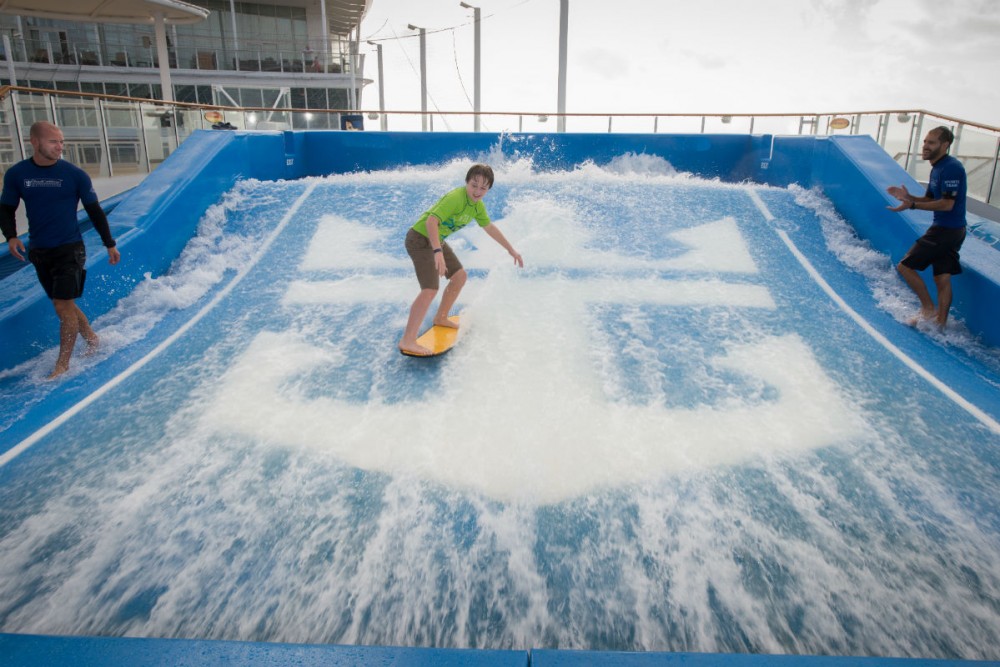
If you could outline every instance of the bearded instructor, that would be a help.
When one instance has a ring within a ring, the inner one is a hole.
[[[951,276],[962,273],[959,252],[966,236],[967,174],[961,162],[948,154],[955,137],[949,128],[942,126],[928,132],[923,142],[922,157],[932,165],[925,196],[912,195],[904,185],[889,187],[887,192],[901,203],[888,209],[897,212],[909,209],[933,211],[933,221],[926,233],[917,240],[897,266],[897,270],[920,300],[920,313],[909,322],[914,326],[922,320],[934,320],[941,329],[946,325],[952,300]],[[938,301],[936,306],[919,272],[924,270],[929,266],[933,266],[933,278],[937,289]]]
[[[4,175],[2,193],[0,197],[0,226],[12,256],[24,262],[26,258],[34,265],[39,281],[53,304],[60,326],[60,349],[55,367],[49,377],[53,378],[67,372],[78,334],[84,338],[90,354],[96,350],[100,341],[85,315],[75,302],[84,292],[86,251],[77,220],[77,203],[82,203],[107,250],[110,264],[118,264],[120,256],[106,216],[100,205],[89,174],[61,158],[64,142],[63,132],[52,123],[40,121],[30,127],[30,140],[33,150],[32,157],[15,164]],[[26,253],[24,244],[17,236],[15,214],[20,200],[25,202],[31,250]]]

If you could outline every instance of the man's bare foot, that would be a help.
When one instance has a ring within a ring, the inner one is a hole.
[[[458,329],[460,324],[446,317],[444,318],[436,318],[432,321],[434,326],[438,326]]]
[[[68,364],[64,366],[58,363],[54,369],[47,377],[48,381],[54,379],[65,373],[69,370]]]
[[[937,312],[933,309],[929,310],[921,309],[921,311],[915,316],[908,320],[908,325],[912,327],[918,326],[920,322],[937,319]]]
[[[401,353],[412,356],[432,356],[433,354],[432,350],[415,343],[405,343],[401,341],[398,346]]]
[[[85,356],[92,356],[98,352],[100,347],[101,341],[100,337],[95,333],[91,339],[85,339],[87,344],[87,348],[85,352]]]

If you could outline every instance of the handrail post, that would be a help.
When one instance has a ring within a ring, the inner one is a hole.
[[[143,121],[142,108],[142,103],[138,103],[136,106],[135,111],[141,146],[143,151],[145,166],[145,171],[148,175],[152,170],[149,149],[145,128]]]
[[[558,75],[557,106],[558,115],[557,120],[557,132],[562,133],[566,131],[566,105],[567,97],[566,93],[567,79],[568,22],[569,0],[560,0],[559,63]]]
[[[986,203],[991,205],[994,188],[1000,175],[1000,171],[998,171],[998,163],[1000,163],[1000,136],[998,136],[997,143],[994,155],[992,175],[988,188],[986,198]]]
[[[18,91],[11,91],[10,95],[11,113],[13,121],[12,126],[12,139],[17,145],[19,152],[20,160],[26,159],[26,153],[22,135],[20,129],[20,115],[18,111]]]
[[[113,177],[114,173],[110,150],[110,144],[107,129],[107,125],[105,117],[105,106],[103,98],[98,100],[97,118],[102,147],[102,169],[105,162],[107,165],[107,171],[108,177]]]
[[[910,134],[908,140],[904,165],[904,169],[908,174],[910,171],[910,165],[911,157],[914,153],[914,137],[916,129],[916,117],[912,118],[911,123]]]

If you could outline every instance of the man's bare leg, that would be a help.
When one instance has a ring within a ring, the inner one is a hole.
[[[431,355],[432,351],[416,343],[419,332],[419,328],[431,304],[437,293],[437,289],[423,289],[413,302],[404,334],[398,345],[399,350],[419,355]]]
[[[458,328],[459,325],[448,319],[449,314],[467,280],[467,274],[465,270],[461,269],[450,278],[447,286],[444,292],[437,312],[433,321],[433,325],[445,327]]]
[[[87,317],[79,307],[73,302],[74,307],[76,311],[80,334],[87,343],[87,348],[86,355],[92,355],[98,351],[100,344],[100,338],[92,328]]]
[[[938,311],[935,306],[926,285],[920,275],[912,269],[901,263],[897,265],[897,270],[911,289],[917,296],[920,302],[921,308],[920,314],[916,317],[910,320],[909,325],[914,326],[922,319],[933,319],[938,315]]]
[[[937,287],[938,297],[938,306],[936,316],[937,324],[943,329],[946,325],[952,300],[951,274],[942,274],[934,276],[935,283]]]
[[[53,304],[60,323],[60,350],[54,370],[48,377],[54,378],[68,371],[71,357],[76,341],[77,336],[81,333],[80,316],[86,319],[73,300],[52,299]],[[96,336],[90,327],[88,322],[86,326],[92,336]]]

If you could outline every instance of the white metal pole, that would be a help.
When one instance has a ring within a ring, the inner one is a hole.
[[[162,92],[161,93],[161,99],[166,102],[173,102],[174,98],[169,68],[169,54],[167,46],[165,24],[165,19],[163,14],[158,12],[154,16],[155,34],[156,46],[159,63],[159,69]]]
[[[326,11],[326,0],[319,0],[321,15],[323,44],[322,53],[322,64],[324,73],[329,71],[328,67],[330,60],[330,47],[329,26]]]
[[[558,95],[557,109],[559,114],[557,124],[557,132],[566,132],[566,79],[568,35],[568,22],[569,0],[560,0],[560,21],[559,54]]]
[[[428,131],[427,106],[427,89],[426,66],[426,29],[417,27],[409,23],[408,29],[419,31],[420,65],[421,91],[422,131]]]
[[[230,0],[230,6],[231,20],[233,35],[233,43],[235,66],[236,70],[240,71],[240,56],[241,58],[239,43],[239,39],[236,14],[235,0]]]
[[[4,33],[2,38],[10,85],[17,86],[14,63],[14,59],[11,42],[8,34]]]
[[[348,102],[349,107],[352,111],[358,109],[358,105],[356,83],[356,72],[360,57],[358,43],[360,35],[360,25],[356,29],[356,39],[349,39],[348,46],[350,52],[348,60],[350,68],[350,86]]]
[[[382,49],[382,45],[375,42],[368,41],[368,44],[375,46],[377,54],[378,80],[379,103],[380,119],[380,127],[382,131],[387,131],[387,119],[385,113],[384,90],[383,56]]]
[[[481,128],[481,119],[480,115],[481,111],[481,9],[470,5],[465,2],[460,2],[460,6],[474,11],[474,110],[475,114],[474,119],[474,131],[479,132]]]

